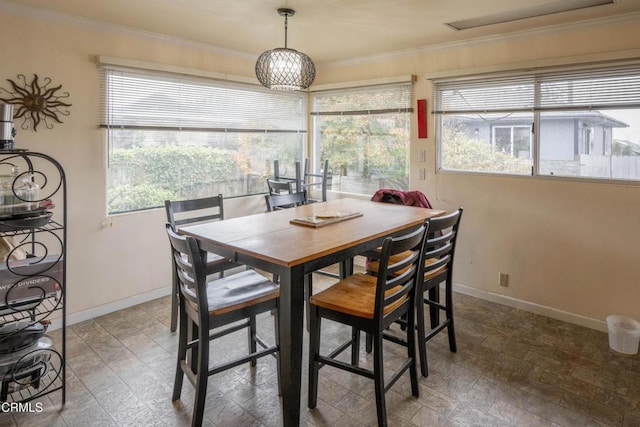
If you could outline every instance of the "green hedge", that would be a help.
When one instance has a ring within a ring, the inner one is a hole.
[[[139,147],[128,149],[113,149],[110,155],[108,194],[108,212],[113,213],[163,206],[164,200],[197,197],[200,191],[215,182],[226,181],[232,177],[237,167],[233,151],[205,146],[180,146],[167,145],[151,147]]]

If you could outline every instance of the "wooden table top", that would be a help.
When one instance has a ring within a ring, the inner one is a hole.
[[[320,203],[315,203],[299,207],[189,226],[181,228],[181,233],[194,237],[204,242],[286,267],[291,267],[347,248],[361,243],[397,232],[408,227],[420,224],[429,218],[445,214],[446,211],[389,204],[349,198],[343,198]],[[362,213],[362,216],[316,228],[293,224],[289,220],[329,211],[348,211]]]

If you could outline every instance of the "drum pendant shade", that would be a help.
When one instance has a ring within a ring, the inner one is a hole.
[[[298,90],[307,89],[313,82],[315,78],[315,66],[310,57],[303,53],[287,47],[287,29],[288,17],[294,15],[295,10],[282,8],[277,10],[280,15],[285,17],[285,48],[277,48],[263,52],[259,57],[256,63],[255,69],[256,75],[261,84],[266,87],[273,90]]]

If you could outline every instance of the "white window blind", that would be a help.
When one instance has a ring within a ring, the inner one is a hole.
[[[595,69],[591,68],[587,69],[552,72],[538,72],[525,75],[517,75],[501,77],[482,76],[468,79],[434,82],[437,94],[434,114],[467,114],[497,112],[556,111],[584,110],[608,108],[634,108],[640,106],[640,65],[631,65]]]
[[[106,128],[162,130],[188,130],[214,132],[306,132],[305,97],[304,93],[268,91],[253,85],[225,82],[180,75],[170,75],[145,71],[102,68],[103,96],[100,126]]]
[[[361,88],[347,89],[314,94],[314,100],[311,115],[317,116],[328,115],[366,115],[405,112],[412,112],[412,83],[405,83],[382,86],[373,86]]]
[[[225,81],[205,77],[115,66],[106,66],[100,70],[102,89],[100,127],[105,128],[109,146],[109,166],[107,172],[107,209],[110,214],[143,210],[163,206],[165,200],[184,200],[223,194],[224,198],[264,193],[266,189],[264,177],[272,173],[273,160],[278,160],[281,165],[292,164],[301,159],[306,135],[306,93],[270,91],[259,86],[245,83]]]
[[[456,113],[460,114],[496,112],[532,111],[534,104],[534,91],[533,78],[529,76],[515,76],[506,78],[485,78],[478,80],[470,80],[436,83],[438,94],[434,113]]]
[[[540,87],[540,96],[537,107],[539,111],[554,110],[586,110],[608,108],[631,108],[640,107],[640,65],[593,70],[582,70],[570,72],[552,73],[538,76],[537,80]]]

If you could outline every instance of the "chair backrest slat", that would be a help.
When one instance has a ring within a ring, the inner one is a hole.
[[[180,235],[176,233],[170,223],[166,223],[166,229],[172,249],[173,257],[173,266],[176,272],[179,282],[178,288],[181,295],[187,300],[196,305],[201,313],[208,313],[206,293],[206,272],[203,258],[207,255],[201,250],[197,241],[190,237]]]
[[[216,196],[195,199],[175,201],[165,200],[165,207],[167,215],[167,219],[174,229],[182,225],[191,224],[209,221],[220,220],[224,220],[224,206],[222,193]]]
[[[436,271],[441,269],[443,273],[452,274],[454,256],[459,227],[463,209],[459,209],[451,213],[441,217],[432,218],[429,222],[429,230],[424,257],[426,261],[424,268],[424,274],[427,276],[433,273],[438,273],[430,279],[434,279],[442,275]]]
[[[381,320],[396,309],[412,303],[417,279],[423,270],[426,235],[429,226],[428,222],[406,235],[395,237],[389,237],[384,240],[380,253],[379,270],[378,269],[375,308],[375,315]],[[390,266],[388,261],[392,255],[409,252],[410,250],[410,255],[404,257]]]
[[[265,195],[266,202],[268,211],[273,211],[277,209],[287,208],[292,207],[299,206],[303,205],[307,203],[307,196],[305,191],[300,192],[296,192],[288,194],[275,194]]]

